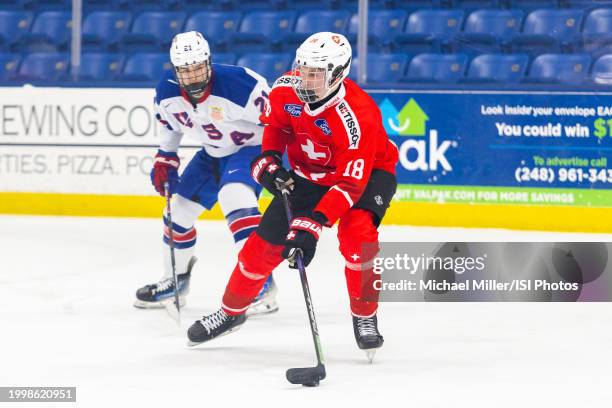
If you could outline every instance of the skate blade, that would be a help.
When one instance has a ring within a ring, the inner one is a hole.
[[[364,350],[366,354],[366,357],[371,365],[373,362],[377,349],[367,349],[369,350]]]
[[[159,302],[150,302],[142,301],[138,299],[134,301],[133,306],[139,309],[161,309],[165,307],[163,303],[161,301]]]
[[[246,314],[249,317],[260,316],[274,313],[278,311],[280,306],[274,301],[269,303],[255,304],[252,305],[247,309]]]
[[[162,309],[166,307],[166,303],[169,303],[169,300],[167,299],[155,302],[148,302],[137,299],[133,302],[133,306],[139,309]],[[179,303],[181,308],[186,305],[186,299],[183,297],[179,297]]]
[[[207,343],[218,338],[239,330],[244,324],[243,322],[242,324],[231,329],[213,338],[200,342],[194,342],[190,340],[188,340],[187,345],[189,347],[194,347],[202,344]]]

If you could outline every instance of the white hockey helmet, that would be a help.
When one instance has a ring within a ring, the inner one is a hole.
[[[177,34],[173,39],[170,51],[170,58],[180,85],[191,97],[198,98],[204,92],[211,78],[211,55],[210,48],[208,43],[201,33],[194,31],[191,31]]]
[[[299,47],[296,52],[296,56],[293,66],[293,75],[300,77],[301,81],[294,81],[293,86],[298,98],[304,102],[311,103],[319,101],[327,96],[336,89],[349,74],[352,57],[352,50],[349,42],[343,35],[330,32],[319,32],[308,37]]]

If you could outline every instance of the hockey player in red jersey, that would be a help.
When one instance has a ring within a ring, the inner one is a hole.
[[[321,32],[311,36],[297,49],[293,70],[276,80],[271,92],[267,108],[262,120],[265,124],[261,153],[251,164],[251,176],[275,196],[264,214],[256,231],[251,234],[241,251],[223,297],[221,309],[195,322],[188,331],[190,345],[198,344],[239,328],[246,321],[245,312],[271,272],[286,258],[293,268],[296,252],[301,251],[306,266],[313,259],[318,239],[324,228],[338,223],[339,249],[346,261],[345,272],[356,341],[361,349],[373,349],[382,346],[383,340],[377,326],[378,293],[374,288],[373,259],[378,250],[378,227],[396,190],[395,168],[398,158],[397,149],[385,133],[380,111],[374,101],[356,84],[348,78],[352,55],[349,41],[340,34]],[[294,218],[288,226],[281,194],[282,189],[288,190]],[[291,170],[284,169],[281,157],[286,151]]]

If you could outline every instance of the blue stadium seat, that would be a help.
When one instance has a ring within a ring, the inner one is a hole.
[[[351,14],[345,10],[313,10],[302,13],[297,20],[294,31],[299,34],[305,34],[309,35],[316,32],[325,31],[330,31],[342,34],[346,34],[349,19]]]
[[[6,81],[12,79],[16,74],[18,70],[21,58],[19,54],[0,53],[0,81]]]
[[[215,0],[183,0],[183,5],[187,8],[200,11],[203,10],[218,10],[221,8],[219,2]],[[225,3],[231,4],[231,0]]]
[[[198,31],[202,33],[209,43],[213,51],[218,50],[227,49],[227,45],[232,35],[238,31],[241,17],[241,12],[205,11],[196,13],[189,18],[185,24],[184,31]]]
[[[95,11],[112,11],[123,10],[127,8],[125,5],[121,5],[118,0],[83,0],[83,6],[84,14],[86,14]]]
[[[26,56],[21,63],[18,73],[17,79],[25,80],[48,81],[55,81],[66,74],[69,68],[69,56],[65,53],[48,53],[33,53]]]
[[[590,53],[595,57],[609,52],[612,47],[612,7],[610,8],[600,8],[592,10],[587,16],[584,23],[582,40],[581,51]]]
[[[588,54],[545,54],[537,57],[532,64],[527,78],[528,82],[553,83],[578,84],[583,82],[587,79],[591,58]]]
[[[214,63],[230,65],[234,65],[236,62],[236,58],[237,58],[236,54],[232,53],[213,53],[212,56],[212,62]]]
[[[12,45],[18,42],[23,35],[28,33],[33,18],[32,14],[27,12],[14,10],[0,10],[0,50],[6,50]]]
[[[327,9],[332,7],[336,2],[333,0],[288,0],[288,4],[287,6],[289,9],[301,11],[308,10]]]
[[[133,23],[130,33],[125,34],[122,38],[121,43],[121,47],[126,51],[150,50],[151,51],[167,51],[174,36],[182,30],[186,16],[186,12],[166,11],[152,11],[148,12],[144,12],[136,17]]]
[[[527,68],[529,60],[529,56],[525,54],[484,54],[476,57],[471,61],[468,70],[467,77],[470,82],[486,82],[509,83],[519,82],[524,78]]]
[[[233,9],[237,10],[246,11],[254,11],[275,10],[286,9],[288,5],[287,0],[250,0],[246,1],[242,0],[233,0]]]
[[[522,34],[515,36],[512,46],[514,52],[524,52],[533,55],[545,53],[553,53],[561,51],[570,52],[576,47],[580,40],[579,32],[584,12],[578,9],[543,9],[533,11],[526,17],[523,28]]]
[[[609,34],[612,30],[612,0],[610,2],[610,7],[606,8],[597,8],[590,11],[586,17],[583,28],[583,34],[590,35],[596,35]]]
[[[386,8],[400,8],[407,11],[413,11],[419,9],[426,9],[446,7],[451,7],[453,1],[449,0],[382,0]]]
[[[433,50],[439,50],[449,44],[451,39],[461,30],[465,13],[463,10],[455,9],[443,10],[445,9],[433,10],[427,9],[413,12],[408,18],[404,33],[397,36],[395,42],[394,47],[398,50],[411,53],[426,52]]]
[[[461,54],[418,54],[411,61],[408,68],[407,73],[403,81],[414,82],[431,82],[454,83],[460,80],[463,76],[467,66],[468,60],[467,55]]]
[[[369,40],[372,44],[386,46],[391,44],[397,35],[403,31],[407,16],[407,11],[396,9],[398,10],[373,10],[368,12],[368,34]],[[359,25],[359,15],[354,13],[350,20],[348,35],[349,41],[354,44],[356,42]]]
[[[0,0],[0,9],[5,10],[20,10],[18,11],[31,10],[35,6],[36,0]]]
[[[608,54],[599,58],[594,64],[592,70],[591,77],[593,82],[601,84],[605,84],[609,85],[612,84],[612,54]]]
[[[184,4],[184,0],[160,0],[162,1],[157,0],[164,5],[163,6],[163,7],[169,10],[181,10]]]
[[[152,11],[175,10],[182,8],[184,4],[184,0],[110,0],[119,4],[119,9],[128,9],[134,12]]]
[[[348,10],[313,10],[305,12],[299,16],[296,22],[294,33],[287,36],[283,43],[287,51],[293,50],[307,38],[312,34],[316,32],[329,31],[346,35],[349,21],[351,14]]]
[[[71,36],[71,13],[63,11],[46,11],[40,13],[35,19],[30,33],[23,36],[24,45],[28,50],[33,52],[44,51],[66,50]]]
[[[384,83],[399,82],[403,77],[405,73],[409,58],[407,54],[368,54],[367,79],[367,83]],[[354,80],[357,80],[358,72],[360,63],[359,58],[354,58],[351,64],[349,77]]]
[[[37,12],[38,11],[63,10],[69,10],[72,4],[72,0],[36,0],[35,4]]]
[[[81,59],[81,64],[79,74],[79,79],[84,80],[108,81],[114,79],[117,75],[121,73],[124,57],[122,54],[110,53],[83,53]]]
[[[478,9],[496,8],[500,7],[500,0],[453,0],[452,6],[456,8],[460,8],[468,12]]]
[[[358,8],[359,0],[331,0],[331,8],[348,10],[352,12],[357,12]],[[370,12],[384,7],[391,8],[389,4],[385,4],[385,0],[369,0],[368,5]],[[311,9],[322,9],[321,4],[318,6]]]
[[[608,0],[559,0],[560,5],[561,7],[585,9],[585,10],[598,7],[609,7],[612,5],[612,1]]]
[[[550,8],[554,8],[558,7],[558,0],[501,0],[502,6],[509,8],[521,8],[528,11],[537,9]]]
[[[169,54],[167,53],[137,53],[131,56],[126,62],[123,69],[123,74],[118,77],[118,79],[129,81],[148,81],[155,82],[160,80],[166,71],[172,71],[172,66],[169,60]]]
[[[123,0],[124,6],[120,9],[129,9],[133,12],[138,13],[136,12],[151,11],[161,11],[166,9],[165,5],[163,1],[149,0],[131,0],[127,1]]]
[[[86,51],[91,50],[106,50],[109,46],[115,47],[123,35],[127,34],[132,18],[131,13],[126,11],[95,11],[86,16],[83,23],[82,38],[83,49]]]
[[[461,30],[465,14],[463,10],[455,9],[450,9],[446,10],[442,9],[435,10],[420,10],[413,13],[409,16],[405,31],[406,34],[416,34],[418,35],[430,33],[439,37],[452,37]]]
[[[296,19],[296,13],[292,11],[261,11],[259,12],[253,12],[245,15],[241,23],[239,32],[232,36],[232,42],[231,51],[240,52],[252,52],[259,51],[263,52],[280,49],[280,42],[283,38],[291,33]]]
[[[266,78],[271,85],[277,78],[281,76],[286,72],[290,70],[292,61],[292,55],[287,53],[248,53],[239,58],[236,65],[249,68]]]
[[[456,52],[461,52],[469,54],[488,53],[496,53],[502,51],[502,46],[506,47],[511,41],[514,35],[516,35],[520,29],[523,17],[523,11],[518,9],[510,10],[494,10],[485,9],[472,12],[467,18],[465,24],[463,32],[457,35],[453,41],[453,50]]]

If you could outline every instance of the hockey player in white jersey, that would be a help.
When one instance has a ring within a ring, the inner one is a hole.
[[[191,31],[175,35],[169,54],[175,71],[166,75],[157,85],[154,105],[157,119],[160,124],[160,143],[151,174],[151,181],[160,195],[165,195],[164,184],[169,186],[170,194],[174,194],[172,204],[172,224],[180,302],[182,306],[188,293],[191,272],[196,260],[194,253],[197,235],[194,223],[203,210],[209,210],[218,201],[239,250],[246,239],[257,227],[261,218],[257,198],[262,189],[250,176],[250,161],[260,153],[263,129],[258,119],[265,107],[270,89],[265,79],[248,68],[212,63],[209,45],[200,32]],[[164,307],[164,302],[174,297],[174,287],[169,250],[164,250],[164,277],[160,281],[138,289],[134,306],[141,308],[153,308]],[[250,314],[270,313],[277,310],[274,282],[271,277],[249,308]],[[184,134],[204,146],[186,166],[180,177],[178,173],[180,162],[177,150]],[[168,246],[168,221],[164,213],[164,243]]]

